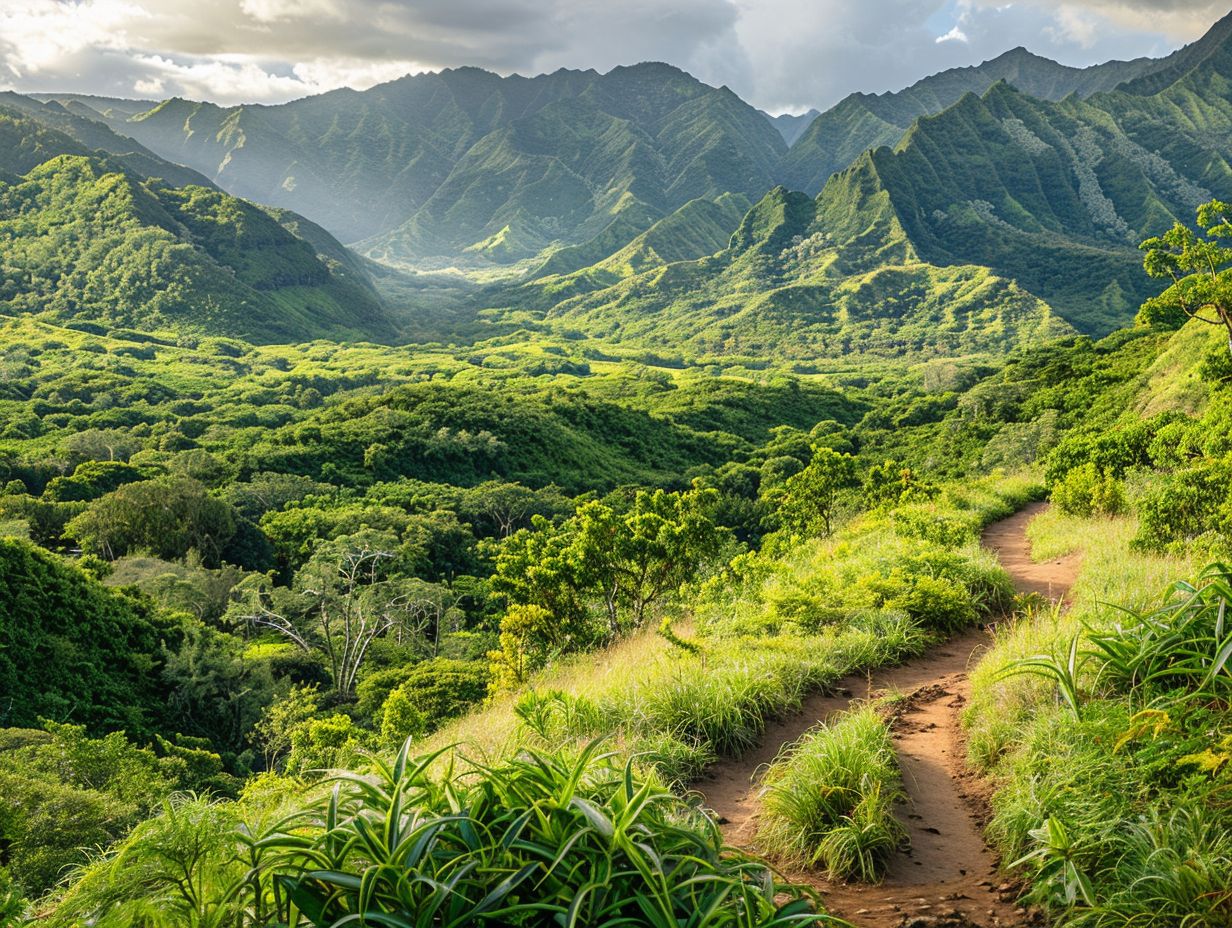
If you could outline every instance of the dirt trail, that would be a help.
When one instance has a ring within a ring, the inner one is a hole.
[[[1000,880],[997,858],[982,839],[981,822],[986,813],[986,785],[966,768],[964,735],[958,717],[970,693],[967,672],[990,642],[984,630],[971,630],[904,664],[841,680],[831,693],[812,696],[799,712],[770,726],[757,750],[717,767],[711,779],[697,786],[708,804],[720,817],[728,842],[756,851],[756,829],[761,773],[783,746],[852,701],[892,690],[910,695],[893,731],[909,802],[898,813],[909,830],[911,850],[895,854],[881,885],[831,884],[818,872],[788,872],[791,878],[814,885],[825,894],[828,910],[862,928],[924,928],[930,926],[964,928],[1007,928],[1031,924],[1028,914],[1015,903],[1016,890]],[[1046,506],[1035,503],[1014,516],[990,526],[982,536],[984,546],[997,553],[1020,592],[1035,592],[1064,599],[1076,573],[1076,558],[1041,565],[1031,562],[1024,528]]]

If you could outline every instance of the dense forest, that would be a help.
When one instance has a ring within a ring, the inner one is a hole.
[[[1232,923],[1232,627],[1232,247],[1232,174],[1225,156],[1232,70],[1227,21],[1173,56],[1076,70],[1018,52],[883,96],[850,98],[805,125],[776,121],[665,64],[510,79],[467,68],[250,111],[175,99],[152,105],[79,96],[0,95],[0,928],[290,928],[294,926],[760,926],[863,924],[846,889],[893,884],[913,834],[903,719],[932,692],[873,686],[874,674],[979,638],[952,704],[964,778],[979,784],[988,896],[1020,925],[1226,927]],[[1065,597],[1026,593],[982,535],[989,526],[1045,501],[1024,531],[1034,561],[1076,564]],[[726,766],[770,748],[756,772],[756,815],[733,824],[711,800]],[[895,925],[999,926],[955,894],[953,913],[898,910]],[[843,704],[775,740],[821,696]],[[385,147],[356,138],[355,113]]]

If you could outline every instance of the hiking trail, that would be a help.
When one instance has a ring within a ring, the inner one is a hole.
[[[897,813],[909,832],[910,850],[896,852],[881,884],[831,883],[822,871],[785,871],[792,880],[811,884],[824,894],[827,910],[861,928],[1014,928],[1031,924],[1029,914],[1015,902],[1019,887],[1001,879],[997,856],[982,838],[981,823],[987,819],[989,786],[967,768],[965,739],[959,716],[970,694],[967,672],[992,639],[985,629],[972,629],[900,665],[842,678],[826,693],[812,694],[797,713],[769,725],[758,747],[738,759],[719,764],[697,788],[721,822],[727,843],[755,851],[760,776],[782,747],[854,701],[897,690],[908,697],[892,729],[908,801]],[[1038,502],[985,529],[981,543],[997,555],[1019,591],[1064,600],[1076,576],[1078,561],[1076,554],[1040,565],[1032,562],[1025,526],[1048,505]]]

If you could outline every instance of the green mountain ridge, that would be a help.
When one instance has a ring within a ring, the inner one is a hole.
[[[545,325],[659,347],[683,343],[704,354],[776,352],[779,356],[933,354],[1007,351],[1039,337],[1073,331],[1100,336],[1131,321],[1138,306],[1159,288],[1142,273],[1138,242],[1192,216],[1197,204],[1232,191],[1232,169],[1225,155],[1232,136],[1232,54],[1223,42],[1204,41],[1190,68],[1153,95],[1117,90],[1053,101],[1033,97],[1000,80],[980,95],[969,93],[939,114],[918,119],[896,147],[871,149],[830,179],[815,199],[777,187],[750,210],[724,250],[707,257],[625,274],[617,280],[600,266],[573,273],[573,280],[611,285],[585,292],[560,288],[560,302],[545,313]]]
[[[925,78],[902,91],[882,94],[854,93],[812,121],[791,148],[778,175],[782,184],[816,195],[831,175],[851,164],[865,149],[896,145],[917,118],[936,114],[956,103],[967,93],[982,94],[1000,80],[1031,96],[1056,102],[1074,94],[1083,99],[1124,86],[1130,92],[1151,93],[1170,82],[1168,75],[1182,73],[1224,43],[1232,30],[1232,14],[1215,25],[1203,38],[1162,59],[1141,58],[1130,61],[1112,61],[1082,69],[1065,66],[1019,47],[974,67],[952,69]]]
[[[153,154],[92,150],[68,135],[32,118],[27,111],[0,106],[0,310],[9,313],[38,313],[52,320],[90,322],[149,330],[188,329],[205,334],[238,336],[258,341],[392,337],[393,329],[363,267],[323,230],[294,214],[270,212],[205,185],[173,186],[162,179],[164,165]],[[52,110],[48,122],[59,124],[63,116]]]
[[[196,168],[229,192],[306,215],[345,241],[363,240],[363,251],[387,261],[454,260],[505,263],[537,255],[553,243],[580,244],[601,235],[635,201],[643,218],[632,231],[636,234],[693,198],[736,192],[755,198],[770,187],[787,143],[762,115],[725,88],[711,88],[668,64],[647,63],[608,72],[562,70],[535,78],[501,77],[471,67],[410,76],[360,92],[341,90],[279,106],[220,107],[173,98],[130,118],[109,117],[109,124],[166,157]]]

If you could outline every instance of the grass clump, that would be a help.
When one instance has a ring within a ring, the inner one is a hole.
[[[893,814],[893,805],[904,797],[896,756],[888,726],[872,707],[865,707],[846,714],[834,722],[816,729],[785,750],[769,768],[764,780],[763,814],[758,827],[758,841],[771,855],[794,864],[825,867],[831,878],[879,881],[889,857],[906,840],[906,830]]]

